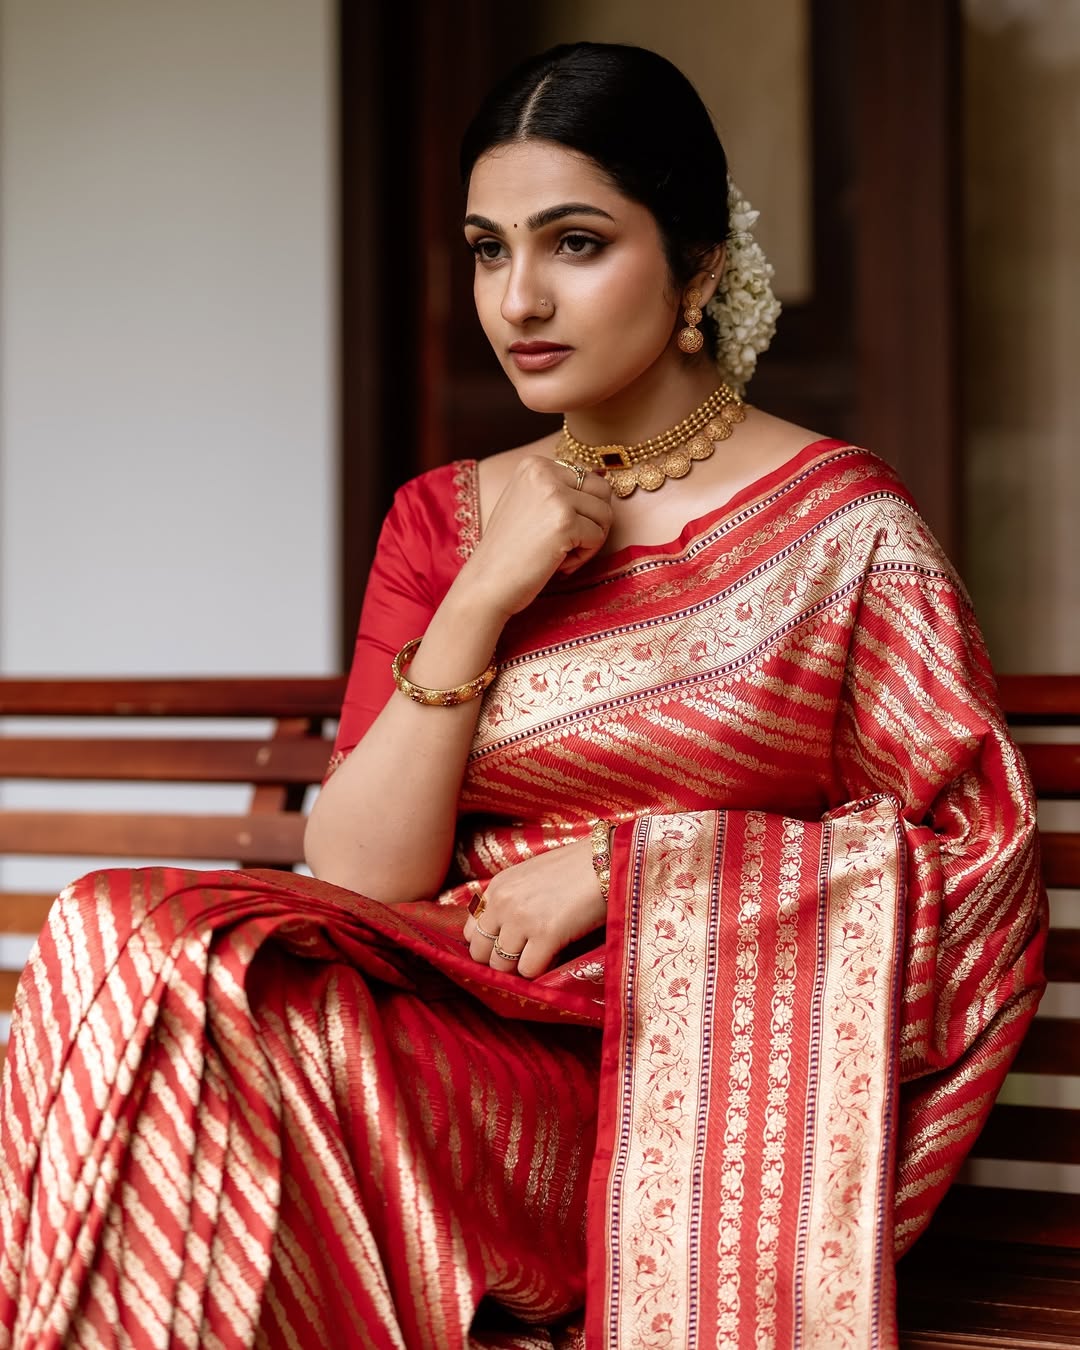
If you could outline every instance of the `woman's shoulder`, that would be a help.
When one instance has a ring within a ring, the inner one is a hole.
[[[765,480],[774,472],[793,470],[798,478],[811,477],[819,473],[834,474],[855,485],[902,489],[903,485],[895,469],[871,450],[858,443],[817,431],[754,407],[748,411],[747,429],[752,431],[747,448],[747,464]]]
[[[485,519],[511,478],[514,470],[521,460],[531,456],[543,456],[550,459],[554,454],[558,433],[553,432],[536,439],[508,449],[487,455],[476,463],[476,471],[479,507]]]
[[[508,449],[455,460],[425,471],[406,481],[397,491],[397,498],[407,501],[448,501],[470,491],[476,484],[483,492],[494,488],[496,497],[508,480],[516,464],[529,455],[542,455],[550,457],[554,450],[557,433],[553,432],[537,439]]]
[[[482,502],[488,510],[499,497],[517,463],[530,454],[551,456],[556,438],[554,433],[513,448],[476,457],[461,458],[427,470],[406,481],[396,491],[390,517],[396,525],[418,527],[437,536],[445,530],[452,534],[459,553],[466,555],[478,540],[482,525]]]
[[[856,443],[837,439],[826,439],[808,447],[801,468],[806,490],[799,502],[814,501],[813,510],[823,518],[847,523],[849,547],[865,555],[866,565],[880,572],[944,578],[964,593],[963,582],[897,469],[880,455]]]
[[[867,542],[876,557],[882,548],[895,546],[908,562],[916,561],[933,570],[954,570],[897,469],[878,453],[854,441],[820,435],[764,413],[756,417],[762,454],[782,466],[772,474],[765,473],[756,485],[759,497],[772,495],[802,523],[809,517],[847,522],[849,526],[858,526],[855,536]],[[790,459],[783,458],[787,449],[794,451]]]
[[[423,550],[424,555],[433,559],[445,555],[458,558],[457,567],[475,545],[479,535],[479,508],[477,488],[476,460],[460,459],[427,470],[407,480],[397,488],[383,526],[382,542]]]

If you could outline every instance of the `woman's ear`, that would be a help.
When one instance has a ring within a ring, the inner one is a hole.
[[[702,292],[702,309],[711,299],[719,286],[726,260],[726,245],[720,244],[703,258],[701,268],[690,283]]]

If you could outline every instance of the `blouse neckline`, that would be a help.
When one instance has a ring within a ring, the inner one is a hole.
[[[631,565],[646,556],[674,558],[685,552],[697,537],[716,526],[725,518],[736,514],[756,499],[770,495],[796,477],[811,460],[836,450],[851,448],[849,442],[823,436],[802,447],[783,463],[740,489],[724,502],[687,522],[675,539],[657,543],[629,543],[610,553],[598,555],[565,582],[569,585],[611,574]],[[476,503],[475,538],[480,536],[478,460],[465,461],[471,473],[472,500]]]

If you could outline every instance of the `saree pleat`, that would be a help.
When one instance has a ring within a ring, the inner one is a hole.
[[[541,1039],[529,1022],[497,1015],[444,980],[419,999],[403,973],[379,962],[377,929],[385,909],[312,881],[292,892],[270,874],[192,873],[158,870],[97,873],[74,884],[58,901],[33,960],[49,965],[78,952],[78,989],[26,981],[15,1027],[55,1026],[51,1047],[13,1035],[2,1103],[10,1158],[41,1177],[34,1207],[15,1193],[13,1168],[4,1167],[4,1280],[0,1298],[5,1345],[107,1344],[216,1346],[324,1344],[465,1346],[476,1309],[486,1294],[530,1322],[558,1321],[584,1301],[584,1197],[596,1118],[597,1031],[581,1026],[551,1027]],[[342,958],[341,945],[362,936],[375,977]],[[365,933],[355,920],[366,908],[376,928]],[[22,1268],[14,1307],[12,1267]]]
[[[864,450],[822,441],[666,546],[631,548],[552,585],[507,627],[462,784],[455,867],[443,895],[389,908],[310,879],[255,872],[112,871],[81,879],[58,900],[21,982],[0,1103],[0,1347],[119,1346],[506,1348],[896,1350],[893,1261],[921,1232],[980,1128],[1041,995],[1045,912],[1030,783],[995,702],[992,674],[964,590],[889,469]],[[373,567],[335,761],[350,752],[391,690],[387,656],[423,629],[476,539],[475,464],[425,474],[398,494]],[[608,926],[531,982],[474,964],[461,938],[468,888],[523,860],[587,837],[596,818],[614,825]]]

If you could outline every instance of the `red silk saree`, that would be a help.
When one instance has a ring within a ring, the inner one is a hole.
[[[923,1228],[979,1129],[1038,1001],[1045,924],[1030,784],[996,706],[991,672],[963,589],[887,466],[862,450],[822,440],[666,545],[625,549],[552,586],[506,630],[463,784],[455,871],[442,895],[391,908],[313,880],[265,872],[113,871],[76,881],[59,899],[21,983],[0,1101],[0,1346],[293,1346],[337,1343],[376,1347],[895,1347],[893,1262]],[[475,464],[430,472],[398,493],[373,569],[337,748],[345,755],[390,693],[389,657],[428,620],[478,535]],[[477,879],[586,834],[594,818],[616,822],[608,927],[533,982],[476,965],[461,942],[466,878]]]

